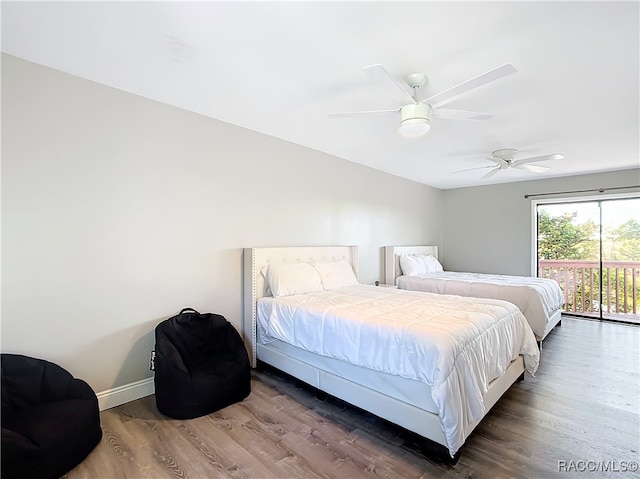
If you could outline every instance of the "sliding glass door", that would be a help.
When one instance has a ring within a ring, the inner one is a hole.
[[[537,276],[553,278],[559,282],[565,297],[564,311],[575,315],[635,323],[640,323],[640,198],[620,198],[574,202],[537,204]]]
[[[601,202],[602,244],[601,252],[602,260],[602,315],[603,319],[630,320],[640,323],[640,306],[639,302],[640,280],[640,199],[630,199],[626,200],[608,201]]]

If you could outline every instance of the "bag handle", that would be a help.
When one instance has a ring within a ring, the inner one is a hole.
[[[180,312],[179,314],[182,314],[186,312],[193,312],[197,314],[201,314],[199,312],[192,308],[183,308]]]

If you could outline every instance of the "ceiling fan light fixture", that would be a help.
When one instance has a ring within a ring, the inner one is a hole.
[[[401,118],[400,125],[398,131],[403,135],[407,137],[418,137],[426,135],[429,131],[431,127],[431,117],[432,109],[430,105],[422,103],[404,105],[400,110]]]

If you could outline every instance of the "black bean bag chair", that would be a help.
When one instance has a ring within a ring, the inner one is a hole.
[[[54,363],[21,355],[2,353],[1,358],[1,398],[2,424],[1,475],[2,479],[18,478],[22,479],[59,478],[83,461],[100,441],[102,437],[98,401],[95,393],[85,381],[75,378],[67,371]]]
[[[159,411],[167,416],[178,419],[188,419],[206,415],[245,399],[251,392],[251,376],[249,358],[240,334],[223,316],[212,313],[201,314],[190,308],[185,308],[179,314],[160,323],[155,329],[155,342],[154,379],[156,404]]]

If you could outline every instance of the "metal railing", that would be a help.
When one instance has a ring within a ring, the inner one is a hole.
[[[603,317],[618,318],[626,316],[631,320],[635,322],[639,320],[640,287],[640,262],[624,261],[587,261],[565,260],[538,260],[538,276],[557,280],[564,294],[565,302],[564,311],[593,316],[602,313]]]

